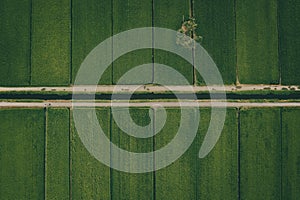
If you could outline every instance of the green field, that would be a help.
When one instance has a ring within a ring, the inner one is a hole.
[[[35,86],[45,85],[49,86],[56,85],[69,85],[70,81],[70,56],[71,52],[70,49],[71,45],[70,42],[71,36],[70,32],[71,16],[71,0],[55,1],[48,1],[32,0],[32,42],[31,57],[32,61],[31,66],[31,84]]]
[[[159,170],[155,172],[155,191],[157,199],[178,199],[178,197],[185,199],[192,199],[194,196],[192,188],[195,186],[194,179],[191,175],[195,172],[193,162],[191,164],[195,157],[193,155],[183,158],[183,157],[176,162],[169,166],[163,169]],[[166,110],[168,118],[167,122],[164,127],[155,137],[155,142],[154,144],[155,150],[158,150],[165,146],[173,139],[176,134],[179,127],[181,114],[179,109],[173,108],[175,109],[169,108]],[[155,115],[158,116],[162,112],[161,109],[155,110]]]
[[[277,12],[277,0],[256,0],[252,1],[242,0],[236,0],[236,30],[237,52],[237,65],[239,82],[245,84],[278,84],[280,78],[278,62],[278,45]]]
[[[153,199],[154,192],[153,183],[153,172],[138,174],[131,174],[114,170],[111,170],[111,180],[112,186],[111,190],[112,192],[112,199]],[[111,141],[119,147],[128,151],[135,152],[153,152],[153,138],[142,139],[138,139],[134,137],[126,135],[118,126],[116,122],[112,121],[111,137]],[[149,122],[149,109],[145,108],[131,108],[131,115],[134,121],[141,126],[146,126]],[[118,156],[118,152],[112,152],[112,156]],[[123,162],[125,161],[118,157],[118,162]],[[128,124],[127,128],[130,130],[133,128]],[[116,111],[116,114],[121,111],[122,107]],[[130,169],[130,162],[126,162],[126,163]],[[148,163],[139,163],[142,165],[148,165]],[[153,114],[153,112],[150,113]]]
[[[210,109],[200,109],[200,115],[201,115],[198,133],[192,145],[186,153],[179,159],[171,165],[155,172],[156,178],[156,199],[234,199],[237,195],[237,178],[238,174],[237,169],[237,113],[235,109],[229,109],[228,112],[224,128],[220,139],[212,152],[204,159],[199,159],[198,157],[199,149],[202,143],[208,127],[210,119]],[[164,146],[173,139],[176,133],[179,125],[180,115],[180,110],[175,108],[173,109],[167,109],[167,113],[170,118],[163,129],[155,138],[155,147],[158,149]],[[192,119],[188,121],[192,122]]]
[[[52,199],[109,199],[200,199],[236,199],[238,196],[243,199],[256,199],[263,196],[269,199],[296,199],[299,195],[298,189],[300,184],[298,168],[299,158],[299,127],[297,120],[300,115],[300,110],[296,108],[243,108],[239,111],[232,108],[227,110],[227,115],[221,137],[210,154],[203,159],[198,159],[198,153],[210,121],[210,108],[200,108],[200,121],[197,135],[193,143],[183,156],[167,167],[151,173],[131,174],[111,169],[98,161],[89,153],[83,145],[78,135],[68,108],[48,108],[47,110],[39,109],[0,109],[0,194],[3,199],[40,199],[46,197]],[[176,108],[167,108],[168,119],[163,129],[153,138],[139,139],[126,135],[111,118],[111,108],[97,108],[96,113],[101,126],[106,134],[114,144],[124,149],[135,152],[150,152],[154,149],[158,150],[168,144],[176,134],[180,121],[180,110]],[[138,125],[144,126],[150,123],[149,109],[145,108],[132,108],[130,112],[133,119]],[[156,119],[161,109],[150,112]],[[90,114],[88,109],[86,119],[89,120]],[[120,112],[124,108],[118,108],[116,113]],[[189,116],[192,122],[193,114]],[[128,125],[129,131],[133,128]],[[156,126],[159,121],[154,121]]]
[[[45,129],[44,125],[45,119],[43,109],[0,109],[0,186],[0,191],[1,199],[44,199],[44,174],[45,144]]]
[[[159,27],[166,28],[176,31],[180,29],[183,18],[184,15],[185,19],[189,18],[190,7],[190,0],[182,0],[184,1],[176,0],[170,1],[166,0],[154,1],[154,7],[153,22],[155,27]],[[164,64],[173,68],[182,74],[187,80],[192,85],[194,81],[193,76],[193,68],[191,64],[187,62],[184,58],[182,58],[177,55],[161,50],[154,50],[154,62],[157,63]],[[154,84],[157,80],[161,80],[160,75],[160,71],[154,66]],[[174,43],[173,38],[165,38],[166,40],[170,40],[171,43]],[[175,85],[179,83],[173,82],[168,85]],[[154,35],[154,41],[160,35]],[[191,52],[191,59],[192,57],[192,50]]]
[[[203,0],[194,0],[193,11],[194,9],[194,16],[197,20],[198,28],[198,34],[202,36],[203,40],[201,44],[206,50],[213,59],[217,66],[223,78],[224,84],[234,84],[236,81],[236,61],[235,22],[235,9],[234,0],[209,0],[211,1]],[[203,85],[204,82],[201,76],[197,72],[197,83]]]
[[[75,128],[73,119],[71,119],[71,169],[71,195],[73,199],[109,199],[111,195],[110,190],[110,184],[111,186],[110,177],[110,169],[101,163],[92,156],[83,145]],[[109,109],[97,109],[97,116],[104,132],[109,134],[110,130],[110,114]],[[87,120],[90,116],[91,112],[87,110],[86,114]]]
[[[17,1],[5,0],[1,0],[0,3],[0,70],[0,86],[24,86],[30,84],[30,0]]]
[[[46,182],[45,191],[46,195],[45,195],[47,199],[70,199],[70,192],[69,182],[70,178],[70,163],[69,144],[70,132],[69,128],[70,124],[69,116],[70,116],[68,108],[59,109],[51,108],[47,110],[46,121],[47,126],[46,131],[46,140],[45,147],[46,151],[45,168],[45,184]]]
[[[152,21],[152,0],[113,0],[113,35],[129,30],[136,28],[151,27]],[[114,63],[113,64],[113,74],[112,72],[113,80],[113,84],[117,84],[122,75],[128,71],[136,66],[152,62],[152,53],[151,49],[147,49],[143,50],[139,50],[128,53],[118,59],[115,58],[116,55],[113,56]],[[152,67],[144,78],[147,83],[152,83]],[[135,42],[139,43],[144,41],[144,38],[136,35]],[[141,84],[140,82],[133,80],[130,82],[125,82],[128,84]],[[115,54],[115,49],[120,47],[113,45],[113,51]]]
[[[300,61],[299,52],[300,44],[300,40],[297,33],[300,28],[300,6],[299,1],[295,0],[288,0],[290,1],[283,0],[279,0],[278,2],[279,20],[278,25],[279,23],[279,60],[281,71],[281,80],[282,84],[286,84],[287,85],[291,84],[300,85],[300,80],[298,75],[300,72],[300,67],[299,69]]]
[[[204,199],[236,199],[238,192],[238,144],[237,146],[238,138],[238,126],[237,109],[232,108],[227,110],[227,114],[226,119],[222,133],[218,142],[211,153],[205,158],[197,160],[197,197]],[[206,134],[208,126],[210,122],[210,109],[200,109],[201,113],[200,126],[198,136],[198,140],[196,140],[195,150],[197,154],[198,152],[203,140],[203,138]]]
[[[103,41],[108,38],[112,35],[112,10],[111,1],[107,0],[88,0],[84,1],[78,0],[72,0],[72,7],[73,10],[72,15],[72,83],[74,83],[76,76],[81,64],[87,55],[99,44]],[[109,67],[100,80],[99,84],[112,84],[112,69],[113,68]]]
[[[281,193],[281,128],[280,109],[244,109],[240,111],[240,136],[239,144],[240,150],[239,154],[240,160],[240,197],[243,199],[257,199],[263,196],[265,199],[280,199]]]
[[[296,85],[300,83],[297,75],[299,71],[299,60],[298,55],[300,43],[296,33],[299,28],[300,5],[297,1],[256,0],[251,2],[244,0],[209,1],[199,0],[172,1],[168,0],[155,1],[151,0],[124,0],[104,1],[89,0],[85,1],[71,0],[44,2],[37,0],[25,0],[20,2],[1,0],[0,37],[0,86],[62,86],[73,84],[81,64],[91,50],[103,41],[113,35],[135,28],[156,26],[176,30],[180,28],[184,16],[185,20],[192,15],[196,18],[198,26],[197,34],[204,37],[202,44],[217,65],[222,76],[225,84],[234,84],[238,81],[243,84],[277,84]],[[110,55],[120,47],[114,46],[112,41],[113,49],[109,49],[107,56],[111,56],[115,62],[107,68],[98,84],[116,84],[121,76],[129,70],[138,65],[155,62],[171,66],[184,76],[190,84],[205,85],[201,76],[193,70],[192,65],[186,62],[185,59],[171,53],[157,49],[150,49],[138,50],[124,55],[117,59],[115,55]],[[156,83],[162,76],[160,71],[155,66],[150,64],[149,71],[145,72],[145,83]],[[139,43],[145,40],[142,36],[138,36],[134,39]],[[130,84],[139,84],[141,81],[134,80],[123,83]],[[154,44],[159,35],[154,35],[150,39]],[[191,58],[196,59],[193,55],[191,50]],[[165,38],[167,42],[173,38]],[[178,84],[173,80],[173,85]]]
[[[292,109],[283,109],[282,112],[282,196],[286,199],[296,199],[300,196],[300,192],[299,190],[300,186],[299,169],[300,158],[299,153],[300,139],[299,134],[300,126],[299,122],[300,112],[300,108],[294,108]]]
[[[73,86],[82,62],[95,47],[110,37],[132,29],[146,27],[161,27],[176,31],[181,28],[183,20],[194,16],[198,25],[197,34],[203,37],[201,44],[217,65],[225,85],[238,85],[226,94],[229,102],[254,102],[299,103],[300,66],[300,2],[296,0],[109,0],[55,0],[51,1],[31,0],[0,0],[0,87],[26,86],[40,86],[40,90],[18,91],[0,89],[0,199],[112,199],[155,199],[177,200],[200,199],[298,199],[300,195],[300,126],[299,122],[300,108],[286,107],[249,107],[227,108],[225,122],[219,139],[211,152],[204,158],[199,159],[199,152],[211,121],[211,108],[185,108],[169,107],[164,110],[160,106],[146,107],[133,107],[128,110],[132,121],[153,133],[159,127],[164,124],[155,136],[147,138],[138,138],[128,134],[138,132],[135,126],[126,120],[122,113],[127,108],[95,107],[98,123],[112,144],[100,155],[111,159],[105,164],[96,159],[83,144],[81,137],[93,135],[87,139],[95,144],[100,144],[95,128],[89,123],[93,117],[93,108],[81,108],[84,114],[83,133],[79,134],[73,116],[76,111],[73,107],[56,107],[50,100],[61,103],[71,102],[72,92],[43,88],[47,86]],[[98,85],[136,85],[141,84],[184,85],[181,79],[175,74],[162,70],[156,63],[172,67],[193,86],[205,85],[203,78],[185,59],[173,53],[155,48],[158,42],[174,43],[177,38],[168,38],[153,32],[148,35],[134,35],[126,41],[138,45],[148,42],[149,49],[139,49],[120,55],[124,48],[115,38],[109,41],[111,45],[102,56],[112,61],[108,67],[99,81]],[[175,137],[178,129],[189,130],[184,136],[188,137],[194,124],[198,122],[196,109],[200,111],[199,126],[192,144],[182,156],[161,170],[159,161],[165,162],[181,149],[183,145],[177,145],[161,157],[157,151],[168,145]],[[145,86],[146,91],[138,92],[133,102],[175,102],[170,92],[154,91]],[[120,151],[113,149],[114,145],[122,149],[135,153],[152,153],[154,159],[137,163],[121,156]],[[20,108],[6,107],[5,102],[43,102],[42,108]],[[131,170],[149,165],[154,172],[140,173],[129,173],[110,168],[108,163],[112,166],[123,166]],[[266,84],[287,85],[280,89],[267,86],[263,89],[244,91],[244,84]],[[121,80],[122,76],[135,67],[148,63],[146,69],[128,80]],[[97,102],[111,102],[100,98],[109,96],[111,92],[103,90],[97,92]],[[201,63],[201,58],[195,55],[193,49],[189,49],[187,56],[194,62]],[[199,101],[209,99],[208,91],[201,91],[197,93]],[[122,116],[123,128],[119,126],[113,115]],[[164,111],[168,116],[165,124],[160,117]],[[185,114],[186,123],[181,127],[181,116]],[[87,77],[85,82],[89,84],[91,78]],[[127,89],[120,91],[125,94]]]

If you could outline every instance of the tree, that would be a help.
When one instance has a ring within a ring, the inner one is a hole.
[[[203,38],[202,37],[197,35],[196,32],[197,26],[195,18],[190,18],[186,20],[183,19],[182,25],[180,29],[178,30],[177,35],[176,43],[185,47],[186,48],[192,48],[194,45],[194,41],[199,42],[201,42]]]

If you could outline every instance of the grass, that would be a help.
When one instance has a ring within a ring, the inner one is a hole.
[[[112,180],[112,199],[153,199],[154,190],[153,185],[153,174],[152,172],[140,174],[131,174],[114,170],[112,170],[111,178]],[[119,147],[128,151],[135,152],[151,152],[153,149],[153,138],[145,139],[140,139],[126,135],[117,125],[115,121],[112,121],[111,137],[111,141]],[[149,115],[149,109],[145,108],[131,108],[130,112],[134,122],[141,126],[145,126],[149,124],[150,120]],[[133,130],[131,125],[129,123],[127,127],[129,130]],[[119,108],[116,110],[117,114],[122,111],[122,108]],[[141,165],[146,165],[149,163],[141,163]],[[130,162],[126,163],[131,167],[130,166]],[[117,156],[115,152],[113,155]],[[152,115],[154,113],[150,111]]]
[[[69,199],[69,175],[70,177],[69,168],[69,159],[70,161],[69,152],[69,127],[70,121],[69,110],[66,108],[54,109],[56,108],[49,108],[47,111],[47,122],[46,145],[46,165],[45,169],[46,175],[46,199]]]
[[[45,85],[53,86],[58,85],[70,85],[70,58],[71,54],[70,47],[70,42],[71,36],[70,32],[71,0],[65,0],[57,2],[53,1],[43,1],[33,0],[32,5],[32,69],[31,75],[32,85],[36,86]]]
[[[240,186],[240,197],[243,199],[256,199],[262,197],[262,196],[267,199],[278,199],[281,195],[281,132],[280,113],[280,109],[266,108],[268,109],[244,109],[240,111]]]
[[[0,109],[0,161],[0,189],[1,199],[44,199],[44,147],[45,140],[44,133],[44,109]]]
[[[159,27],[171,29],[176,31],[180,28],[182,24],[183,16],[187,19],[189,16],[189,12],[190,0],[182,0],[184,1],[176,0],[170,1],[164,0],[154,1],[154,12],[153,19],[155,27]],[[155,49],[154,52],[154,62],[157,63],[164,64],[173,68],[183,75],[187,79],[190,84],[193,84],[193,69],[192,65],[182,58],[177,55],[164,51]],[[154,71],[154,83],[156,83],[156,80],[160,80],[160,73],[155,66]],[[165,40],[171,40],[170,42],[174,43],[173,38],[165,38]],[[155,41],[155,38],[161,36],[153,36]],[[170,85],[177,85],[174,83]],[[191,52],[191,58],[192,56],[192,50]]]
[[[147,27],[152,27],[152,0],[117,0],[113,2],[113,35],[120,33],[124,31],[129,30],[136,28]],[[113,66],[113,82],[115,85],[125,72],[139,65],[152,62],[152,53],[151,49],[145,49],[143,50],[139,50],[132,52],[130,52],[119,58],[120,59],[113,58],[114,61]],[[145,76],[145,80],[148,84],[152,82],[152,68],[148,70]],[[145,41],[145,38],[137,36],[135,37],[136,42],[141,42]],[[133,80],[128,84],[136,84],[140,82]],[[120,47],[114,47],[114,49]]]
[[[99,44],[106,39],[112,36],[112,8],[110,0],[89,0],[85,1],[77,0],[73,0],[72,5],[73,10],[72,19],[72,79],[72,83],[74,83],[77,73],[83,61],[90,52]],[[105,84],[107,85],[112,84],[112,70],[111,65],[104,73],[98,84]]]
[[[253,1],[239,0],[236,3],[236,27],[237,49],[237,59],[238,77],[240,83],[255,84],[279,84],[278,49],[277,10],[277,0],[257,0]]]
[[[212,1],[200,0],[194,0],[194,17],[197,19],[198,29],[197,33],[203,37],[203,41],[201,44],[212,58],[216,64],[222,76],[224,84],[234,84],[236,81],[236,55],[235,32],[235,15],[234,0],[225,0],[227,1],[219,0]],[[197,72],[197,83],[203,86],[204,82],[201,76]]]
[[[30,0],[26,0],[18,2],[9,0],[2,0],[0,8],[0,73],[0,86],[25,86],[29,85],[30,80]]]
[[[296,199],[300,196],[299,185],[300,187],[299,171],[300,156],[299,158],[300,139],[299,133],[300,127],[299,122],[300,112],[300,108],[285,108],[282,112],[282,194],[285,199]]]
[[[298,67],[300,63],[299,50],[300,44],[300,40],[298,36],[298,31],[300,28],[300,14],[299,16],[300,10],[300,3],[296,0],[285,1],[285,0],[278,0],[279,22],[279,52],[280,58],[279,56],[281,71],[281,83],[287,85],[300,84],[299,76],[298,75],[300,72],[300,68]]]
[[[72,189],[71,194],[73,199],[109,199],[111,195],[110,190],[110,184],[111,186],[110,177],[110,168],[101,163],[92,156],[83,145],[76,130],[73,119],[71,122],[71,175],[72,173],[71,182],[71,187]],[[109,134],[110,130],[110,114],[108,108],[101,108],[96,111],[99,122],[104,132]],[[90,112],[87,112],[87,118],[89,118]]]

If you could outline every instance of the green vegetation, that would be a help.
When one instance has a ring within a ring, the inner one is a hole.
[[[112,35],[112,9],[110,0],[88,0],[84,1],[80,0],[73,0],[72,3],[73,14],[72,23],[72,83],[74,83],[76,76],[81,64],[88,54],[99,44],[103,41],[108,38]],[[100,80],[99,84],[112,84],[112,70],[110,66]]]
[[[299,31],[300,29],[300,6],[299,1],[295,0],[288,0],[290,1],[282,0],[278,0],[279,22],[279,53],[280,57],[279,57],[281,72],[281,83],[287,85],[296,84],[300,84],[299,73],[300,75],[300,67],[299,69],[300,61],[299,51],[300,45]]]
[[[113,3],[113,35],[117,34],[124,31],[136,28],[147,27],[152,27],[152,0],[114,0]],[[143,50],[139,50],[128,53],[119,58],[120,59],[113,58],[114,61],[113,66],[113,83],[116,84],[121,77],[129,70],[139,65],[153,62],[152,61],[152,53],[151,49],[145,49]],[[152,83],[152,67],[147,74],[146,79],[147,83]],[[136,43],[145,41],[145,37],[138,37],[138,35],[135,39]],[[138,84],[138,82],[134,81],[128,84]],[[114,50],[115,49],[120,47],[113,46]],[[148,45],[151,46],[151,43]]]
[[[165,168],[149,173],[134,174],[117,171],[103,164],[93,157],[82,143],[75,126],[72,116],[72,108],[43,108],[0,108],[0,199],[217,199],[297,199],[300,195],[300,183],[299,174],[300,158],[299,154],[300,144],[300,108],[228,108],[226,119],[222,133],[216,145],[206,158],[199,159],[198,154],[210,122],[211,108],[200,108],[200,122],[195,140],[186,152],[177,160]],[[205,38],[201,43],[215,62],[226,84],[268,84],[300,85],[299,31],[300,27],[300,3],[296,0],[152,0],[67,0],[57,1],[24,0],[20,1],[0,0],[0,86],[69,86],[73,84],[81,64],[89,53],[101,42],[114,35],[130,29],[153,26],[171,29],[191,36],[195,30],[194,22],[198,24],[197,33]],[[98,83],[102,85],[116,84],[127,71],[141,64],[150,64],[148,71],[137,77],[153,86],[166,75],[152,62],[167,65],[175,69],[194,85],[205,85],[204,80],[185,59],[173,53],[157,49],[136,50],[116,58],[115,55],[119,47],[112,42],[112,50],[108,49],[107,57],[112,60],[116,59],[107,69]],[[180,124],[181,110],[177,108],[167,108],[167,122],[159,133],[153,137],[143,139],[130,136],[119,128],[113,118],[111,108],[104,107],[95,109],[99,123],[108,138],[117,146],[128,151],[140,153],[149,152],[163,148],[175,137]],[[300,102],[300,86],[287,86],[280,90],[271,90],[269,86],[261,90],[241,91],[244,85],[238,85],[236,90],[228,91],[227,96],[230,102]],[[48,91],[44,88],[39,91],[0,91],[0,102],[46,102],[50,99],[59,100],[72,99],[72,91]],[[154,125],[149,128],[153,132],[160,121],[158,114],[164,111],[160,108],[130,108],[130,114],[134,122],[141,126],[147,126],[154,117]],[[171,91],[163,92],[143,91],[134,93],[140,97],[130,102],[162,102],[175,101]],[[96,102],[108,103],[111,92],[97,92]],[[182,128],[187,129],[195,122],[194,108],[183,108],[193,111],[185,118],[189,122]],[[209,91],[196,92],[200,101],[208,101]],[[148,36],[148,40],[153,46],[160,35]],[[92,110],[87,107],[85,116],[87,121],[91,118]],[[146,38],[136,35],[136,43],[144,42]],[[117,164],[123,158],[119,157],[115,160],[111,159],[111,164]],[[177,38],[165,38],[165,42],[176,42]],[[190,49],[190,58],[197,60],[192,49]],[[125,84],[140,84],[135,79]],[[174,82],[167,85],[175,85],[179,82],[172,76]],[[125,108],[116,108],[117,115]],[[127,124],[128,130],[133,130],[132,124]],[[157,166],[155,154],[153,169]],[[109,149],[110,155],[118,156]],[[120,94],[128,93],[125,88]],[[144,166],[150,163],[138,163]],[[126,165],[133,167],[129,161]]]
[[[69,109],[65,108],[55,109],[56,108],[51,108],[47,110],[46,133],[46,158],[45,162],[46,164],[45,168],[46,186],[46,191],[45,191],[47,199],[69,199],[69,179],[70,175],[69,170],[69,159],[70,161],[69,152],[69,130],[70,120]]]
[[[235,33],[235,15],[234,0],[218,0],[214,1],[200,0],[194,0],[194,17],[196,18],[199,25],[198,31],[200,35],[204,38],[201,44],[206,50],[213,59],[217,66],[222,76],[223,80],[225,84],[234,84],[236,81],[236,56]],[[196,76],[198,84],[203,85],[204,81],[198,72]],[[198,59],[197,57],[194,59]]]
[[[198,25],[196,23],[196,19],[192,17],[188,19],[183,21],[181,28],[177,31],[177,35],[176,42],[177,44],[182,46],[186,48],[192,48],[194,47],[194,43],[193,40],[197,41],[195,42],[200,42],[202,39],[202,37],[198,35],[197,36],[196,30]]]
[[[73,199],[109,199],[111,194],[110,193],[110,168],[101,163],[92,156],[83,145],[76,131],[73,119],[71,122],[71,173],[72,188],[71,193]],[[97,109],[97,115],[100,124],[104,132],[109,134],[110,130],[110,116],[109,109],[104,108],[102,109]],[[91,113],[87,108],[87,119],[89,119]]]
[[[150,138],[150,139],[146,138],[140,139],[142,138],[137,138],[128,135],[121,130],[116,123],[112,117],[112,134],[111,136],[112,142],[117,144],[117,145],[123,149],[130,151],[137,152],[149,152],[153,151],[152,140],[154,139]],[[152,109],[146,108],[132,108],[134,107],[130,108],[130,115],[135,123],[140,126],[145,126],[149,124],[150,122],[150,118],[149,113],[150,111],[150,115],[154,115]],[[124,108],[116,108],[113,110],[117,113],[121,113]],[[130,124],[128,124],[128,130],[131,130]],[[152,127],[149,131],[151,132],[153,131]]]
[[[247,84],[279,84],[279,79],[278,52],[277,8],[277,0],[256,0],[252,1],[242,0],[237,0],[236,5],[236,15],[237,59],[238,77],[240,83]]]
[[[89,53],[101,42],[115,34],[135,28],[156,26],[177,30],[184,24],[184,19],[196,19],[198,26],[197,33],[205,38],[201,43],[213,59],[218,67],[225,84],[235,84],[238,78],[240,83],[247,84],[277,84],[281,83],[286,85],[299,84],[298,73],[299,58],[298,53],[300,44],[297,35],[299,27],[299,5],[296,0],[287,1],[281,0],[257,0],[253,1],[237,0],[216,1],[195,0],[174,1],[130,0],[101,1],[93,0],[82,1],[76,0],[68,0],[49,2],[44,2],[36,0],[18,2],[1,0],[0,24],[2,28],[0,32],[0,86],[41,86],[60,86],[73,84],[80,65]],[[113,64],[107,68],[98,84],[116,84],[122,75],[137,65],[154,62],[169,65],[184,75],[191,84],[205,84],[201,75],[193,70],[192,65],[177,55],[157,49],[144,49],[128,53],[115,60]],[[145,75],[146,82],[152,83],[159,79],[161,74],[154,65]],[[136,42],[143,41],[145,38],[136,36]],[[134,80],[125,84],[139,84]],[[113,57],[111,50],[108,55]],[[159,37],[154,35],[154,40]]]
[[[200,197],[206,199],[234,199],[238,193],[238,184],[240,184],[240,192],[241,198],[257,198],[261,196],[276,200],[281,194],[283,198],[292,199],[298,197],[298,187],[299,183],[297,166],[299,162],[298,150],[299,146],[299,127],[297,120],[300,115],[300,108],[244,108],[240,110],[239,119],[237,110],[233,108],[228,109],[223,131],[216,145],[209,155],[203,159],[198,159],[198,153],[210,122],[211,112],[210,108],[201,108],[198,133],[191,147],[177,160],[169,166],[154,173],[134,174],[125,173],[110,169],[91,156],[82,143],[77,133],[68,108],[28,109],[11,109],[0,109],[0,167],[0,189],[1,197],[8,199],[40,199],[46,197],[52,199],[56,198],[65,199],[73,198],[78,199],[117,199],[121,198],[132,199],[153,199],[154,195],[159,199],[194,199]],[[126,135],[111,117],[110,108],[97,108],[96,113],[101,126],[113,143],[122,148],[134,152],[149,152],[162,148],[172,140],[177,132],[180,122],[181,112],[179,108],[167,108],[167,122],[161,131],[153,138],[139,139]],[[138,125],[145,126],[149,124],[151,115],[157,116],[161,109],[151,110],[149,116],[149,108],[130,108],[130,115]],[[189,123],[194,119],[191,113]],[[89,108],[86,118],[90,117]],[[124,109],[118,108],[117,113]]]
[[[198,135],[194,143],[194,147],[192,145],[191,149],[194,148],[193,158],[197,163],[197,169],[196,173],[197,181],[196,188],[197,186],[197,196],[203,199],[234,199],[237,197],[238,189],[238,170],[237,163],[238,165],[237,144],[238,138],[237,113],[236,109],[232,108],[227,110],[227,114],[226,119],[222,133],[216,145],[209,155],[203,159],[199,159],[198,156],[199,149],[206,134],[210,120],[211,115],[210,113],[211,109],[200,109],[200,116],[201,114],[200,125]],[[193,153],[187,154],[189,155]]]
[[[70,0],[56,1],[45,1],[33,0],[32,5],[32,62],[31,66],[32,70],[31,75],[32,85],[38,86],[43,85],[70,85],[70,26],[71,21],[70,16],[71,6]]]
[[[112,199],[153,199],[154,190],[153,185],[153,173],[133,174],[112,170],[111,178],[112,186]],[[126,150],[133,152],[149,152],[153,151],[153,138],[141,139],[126,135],[118,126],[116,122],[112,121],[111,141],[119,147]],[[136,123],[141,126],[145,126],[149,124],[150,120],[149,116],[149,109],[145,108],[133,108],[130,110],[131,116]],[[121,112],[122,108],[120,108],[115,112]],[[147,165],[147,163],[139,163],[142,165]],[[117,156],[117,151],[112,154]],[[150,111],[150,114],[153,115],[153,111]],[[130,123],[127,128],[130,130]],[[126,164],[130,165],[130,161]]]
[[[300,113],[300,108],[285,108],[282,112],[282,195],[284,199],[296,199],[300,196],[299,185],[300,187],[299,171],[299,167],[300,159],[299,155],[300,143],[300,137],[299,133],[300,127],[299,121]]]
[[[257,199],[263,196],[265,199],[278,199],[281,195],[281,132],[280,109],[268,108],[263,109],[244,109],[240,111],[240,140],[239,144],[240,150],[240,194],[242,199]]]
[[[237,118],[235,109],[229,109],[227,115],[225,125],[220,139],[212,152],[204,159],[199,159],[198,157],[199,149],[202,143],[210,121],[210,109],[200,109],[200,114],[201,116],[198,133],[192,145],[182,157],[169,166],[156,172],[156,197],[159,199],[179,199],[195,199],[200,197],[204,199],[234,199],[237,194]],[[180,109],[175,108],[167,109],[168,119],[163,129],[155,138],[155,150],[159,149],[168,144],[177,133],[180,121]],[[158,109],[156,113],[161,112]]]
[[[0,5],[0,61],[0,86],[22,86],[29,85],[30,79],[29,75],[30,73],[30,0],[17,1],[5,0],[1,0]]]
[[[195,164],[198,159],[198,152],[196,152],[191,147],[182,157],[173,163],[169,166],[155,172],[156,176],[155,190],[157,199],[196,199],[195,189],[197,186],[197,181],[196,175],[197,169]],[[180,109],[176,108],[166,108],[167,114],[167,122],[163,128],[155,137],[155,151],[165,146],[173,139],[177,132],[179,127],[181,115]],[[192,116],[189,116],[189,122],[194,123]],[[158,115],[161,110],[159,109],[155,111],[155,115]],[[193,112],[192,108],[191,110],[192,114]]]
[[[44,131],[44,109],[0,109],[0,163],[0,189],[1,199],[44,199],[44,147],[45,140]]]
[[[189,12],[189,0],[175,0],[171,1],[165,0],[161,0],[159,1],[155,1],[154,6],[154,14],[153,19],[155,27],[161,27],[171,29],[177,31],[181,27],[183,20],[183,15],[187,15]],[[154,51],[154,62],[164,64],[173,68],[183,75],[187,79],[190,84],[193,84],[193,68],[191,64],[187,62],[184,58],[179,57],[179,56],[172,53],[156,49]],[[160,73],[154,65],[154,83],[159,79]],[[176,38],[166,38],[166,40],[172,40],[171,43],[174,43],[176,40]],[[156,37],[161,37],[158,35],[154,37],[154,41]],[[173,83],[169,85],[175,85],[178,83]],[[191,59],[192,57],[192,49],[191,52]]]
[[[151,65],[146,71],[145,68],[141,74],[143,77],[142,79],[139,75],[139,77],[135,77],[138,75],[133,76],[131,75],[132,78],[129,80],[127,80],[124,82],[118,80],[128,71],[140,65],[151,63],[151,50],[149,49],[145,49],[143,50],[139,50],[130,52],[120,57],[113,62],[113,84],[117,84],[122,85],[122,84],[127,85],[134,85],[148,83],[152,83],[152,74],[153,70]],[[143,81],[138,81],[134,79],[137,78]]]

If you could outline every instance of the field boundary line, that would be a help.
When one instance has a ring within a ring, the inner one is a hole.
[[[284,199],[283,196],[283,112],[284,112],[283,108],[280,108],[280,199]]]
[[[114,61],[113,63],[114,59],[114,47],[113,49],[114,43],[114,37],[111,37],[111,62],[112,60],[111,67],[111,84],[115,83],[114,82]],[[111,32],[111,36],[115,35],[114,34],[114,2],[115,1],[111,0],[111,6],[110,4],[111,13],[111,17],[110,15],[111,21],[111,28],[110,26]]]
[[[239,79],[239,72],[238,59],[237,52],[238,54],[237,43],[237,12],[236,14],[237,8],[237,0],[234,0],[234,21],[235,19],[234,24],[234,31],[235,45],[234,43],[235,47],[235,67],[236,75],[236,79],[235,83],[238,85],[240,84]]]
[[[240,112],[240,108],[238,108],[237,111],[237,120],[238,124],[236,125],[238,125],[237,130],[237,171],[238,175],[237,173],[238,181],[237,179],[238,183],[238,200],[242,199],[241,198],[241,168],[240,157],[241,151],[240,153],[241,146],[240,137],[241,139],[241,134],[240,130],[241,126]]]
[[[153,188],[153,200],[156,200],[156,188],[157,190],[156,181],[156,141],[154,136],[152,139],[152,143],[153,159],[153,170],[152,174]],[[156,109],[154,109],[152,108],[153,123],[152,128],[153,128],[152,133],[155,134],[156,126]]]
[[[279,14],[280,16],[279,7],[279,1],[276,1],[276,10],[277,8],[276,12],[277,16],[276,15],[277,19],[277,25],[276,23],[277,33],[278,35],[277,36],[278,44],[277,42],[278,47],[277,45],[277,50],[278,58],[277,58],[279,74],[279,82],[280,86],[282,83],[282,72],[281,59],[280,59],[281,57],[280,52],[281,48],[281,44],[279,43],[281,43],[280,30],[280,18]]]
[[[29,81],[28,79],[29,85],[32,85],[32,41],[33,25],[33,0],[30,0],[30,20],[29,25],[30,23],[29,27],[30,31],[29,29],[29,64],[28,68],[29,72],[28,71],[29,75]]]
[[[152,14],[151,18],[152,30],[152,46],[151,53],[152,59],[151,57],[152,61],[152,75],[151,79],[152,77],[151,83],[154,83],[155,77],[154,78],[155,74],[155,50],[154,52],[155,43],[154,28],[152,27],[155,27],[155,21],[154,17],[155,13],[155,0],[152,0],[152,6],[151,10]]]
[[[110,200],[113,200],[113,182],[114,184],[113,179],[113,170],[110,166],[109,170],[109,188],[110,196]],[[112,109],[109,109],[109,140],[112,141],[113,137],[112,131],[113,127],[113,120],[112,113]],[[110,144],[110,165],[111,167],[112,165],[112,144]]]
[[[47,156],[48,152],[47,150],[48,146],[47,142],[48,132],[48,113],[49,109],[48,107],[44,107],[44,138],[44,198],[47,199],[47,184],[48,178],[47,180],[48,167],[48,163]]]
[[[70,0],[70,45],[69,43],[70,47],[70,56],[69,73],[69,84],[72,84],[73,80],[73,24],[74,26],[73,21],[73,0]]]
[[[69,147],[69,152],[67,153],[69,153],[68,157],[69,155],[69,160],[68,162],[69,166],[68,165],[69,169],[69,184],[68,182],[69,186],[69,199],[72,200],[72,180],[73,182],[72,177],[73,179],[72,172],[72,123],[71,125],[72,121],[72,116],[71,109],[68,109],[69,119],[68,118],[69,122],[69,139],[68,137],[69,141],[68,143]]]

